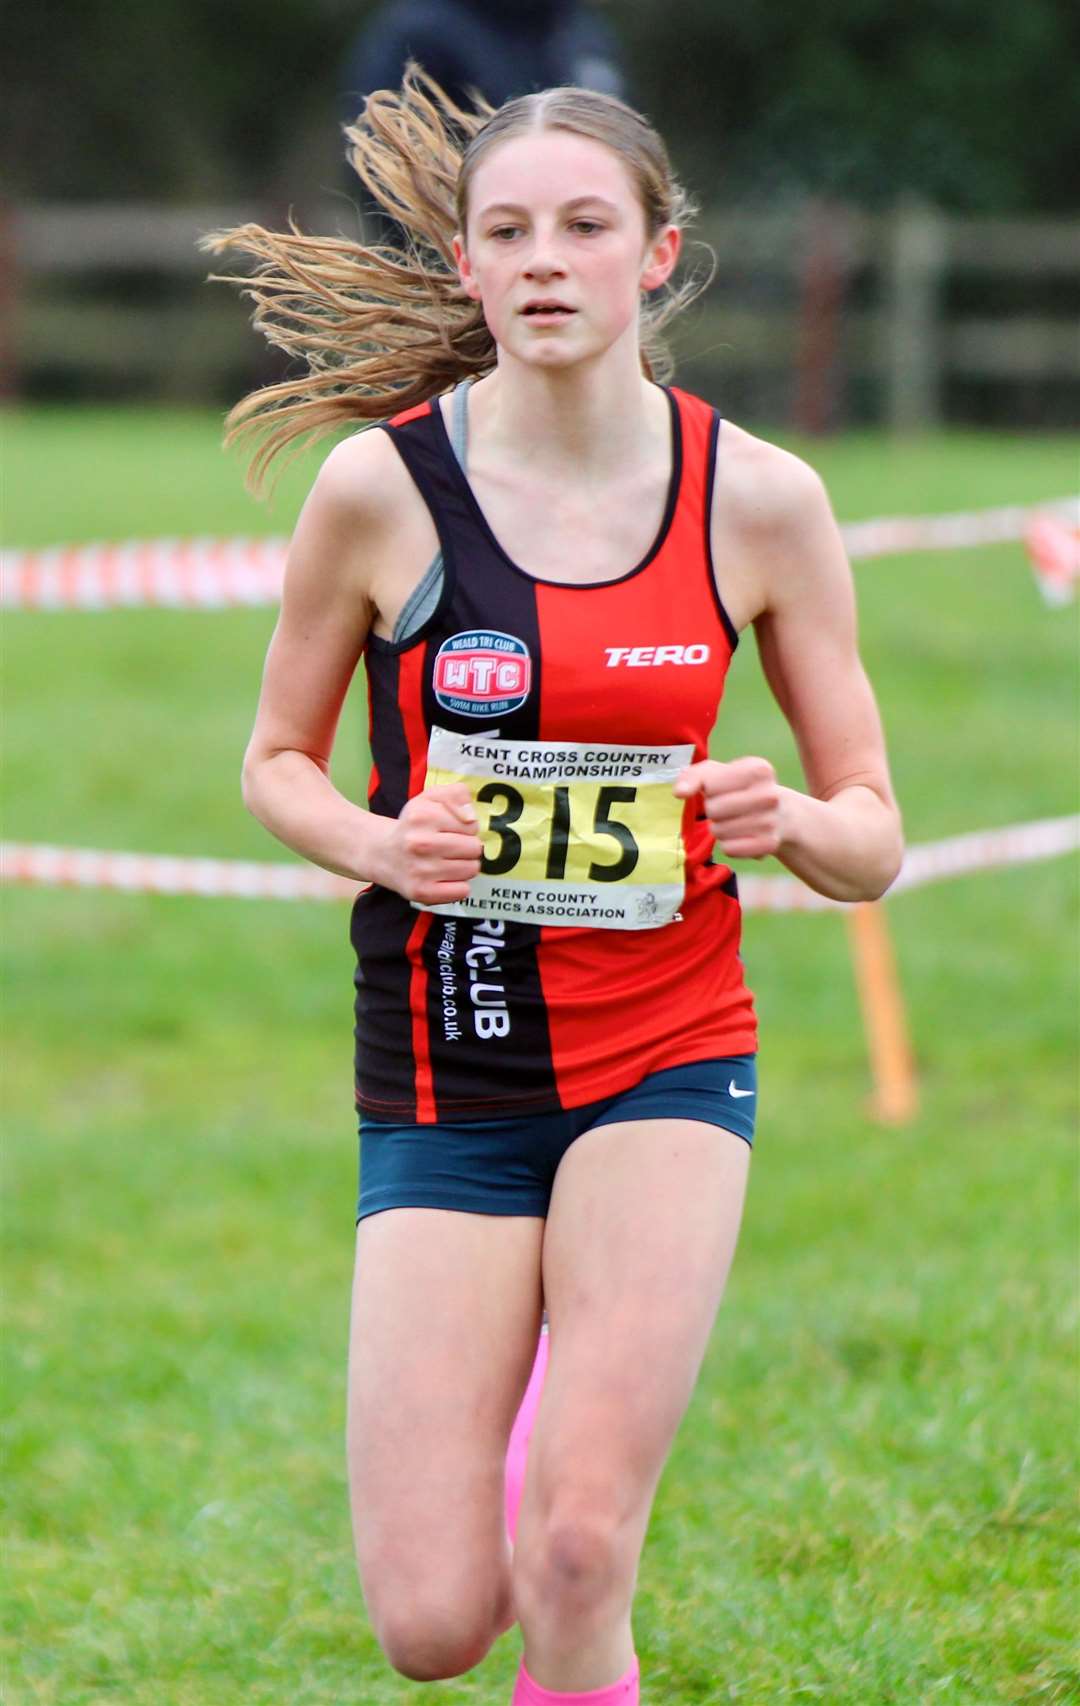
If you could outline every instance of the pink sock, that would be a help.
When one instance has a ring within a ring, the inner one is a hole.
[[[522,1661],[510,1706],[639,1706],[639,1667],[636,1657],[630,1671],[616,1683],[600,1689],[583,1692],[559,1692],[544,1689],[529,1676]]]
[[[506,1527],[512,1543],[516,1537],[517,1520],[524,1484],[528,1446],[541,1396],[548,1358],[549,1337],[545,1326],[540,1336],[533,1368],[526,1390],[513,1426],[506,1457],[505,1482],[505,1507]]]

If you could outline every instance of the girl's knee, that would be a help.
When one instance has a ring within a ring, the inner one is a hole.
[[[553,1510],[540,1516],[523,1528],[514,1560],[514,1593],[518,1604],[539,1602],[564,1608],[567,1614],[587,1615],[590,1610],[608,1606],[631,1595],[638,1554],[637,1536],[618,1515],[613,1505],[582,1505]]]
[[[474,1608],[455,1609],[440,1599],[426,1604],[413,1593],[405,1602],[371,1617],[376,1638],[389,1664],[403,1676],[416,1681],[446,1680],[465,1674],[483,1660],[501,1629],[487,1618],[479,1619]]]
[[[361,1585],[368,1618],[383,1654],[395,1669],[413,1681],[429,1681],[450,1679],[475,1668],[512,1620],[511,1581],[504,1563],[500,1572],[477,1564],[474,1569],[457,1569],[452,1560],[442,1559],[442,1568],[432,1572],[422,1568],[414,1554],[404,1569],[384,1558],[380,1567],[368,1559],[361,1573]]]

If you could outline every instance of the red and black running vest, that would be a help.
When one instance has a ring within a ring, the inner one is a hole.
[[[709,523],[720,420],[715,410],[685,392],[669,390],[674,466],[657,539],[639,565],[616,580],[575,585],[540,580],[517,567],[497,543],[454,454],[437,399],[399,416],[386,427],[438,529],[444,564],[442,597],[417,634],[397,644],[372,634],[365,648],[372,753],[369,809],[393,817],[426,784],[432,729],[514,743],[595,743],[595,749],[692,746],[694,761],[705,758],[737,635],[715,589]],[[739,958],[740,912],[734,873],[711,857],[715,845],[696,798],[682,806],[680,856],[686,888],[675,919],[656,928],[610,928],[443,915],[418,909],[394,891],[374,884],[359,894],[351,916],[356,954],[356,1100],[361,1109],[384,1118],[422,1123],[578,1106],[627,1089],[655,1070],[756,1049],[756,1019]],[[590,868],[607,877],[631,862],[619,801],[634,791],[608,788],[599,833],[609,851]],[[512,822],[504,787],[487,829]],[[495,845],[513,860],[514,832],[508,827]],[[567,805],[568,789],[554,788],[556,817]]]

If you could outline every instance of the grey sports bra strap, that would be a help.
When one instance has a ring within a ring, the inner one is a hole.
[[[468,428],[468,393],[472,383],[471,379],[466,378],[459,383],[453,392],[451,411],[451,443],[458,461],[463,470],[467,470]]]
[[[402,644],[423,625],[436,607],[442,590],[444,571],[442,553],[439,549],[421,580],[410,595],[402,609],[392,635],[393,643]],[[467,398],[472,379],[465,379],[455,388],[451,402],[451,443],[456,457],[463,471],[467,470],[467,449],[468,429]]]

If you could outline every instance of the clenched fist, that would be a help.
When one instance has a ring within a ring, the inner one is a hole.
[[[701,794],[704,813],[716,841],[727,856],[738,858],[757,858],[776,853],[783,839],[781,825],[783,790],[770,763],[761,757],[745,757],[729,762],[706,760],[689,766],[680,773],[672,788],[677,798],[686,799]]]
[[[469,790],[462,782],[434,786],[409,799],[396,820],[391,821],[376,880],[413,902],[429,905],[465,899],[471,879],[479,873],[483,846],[477,834],[478,820]]]

